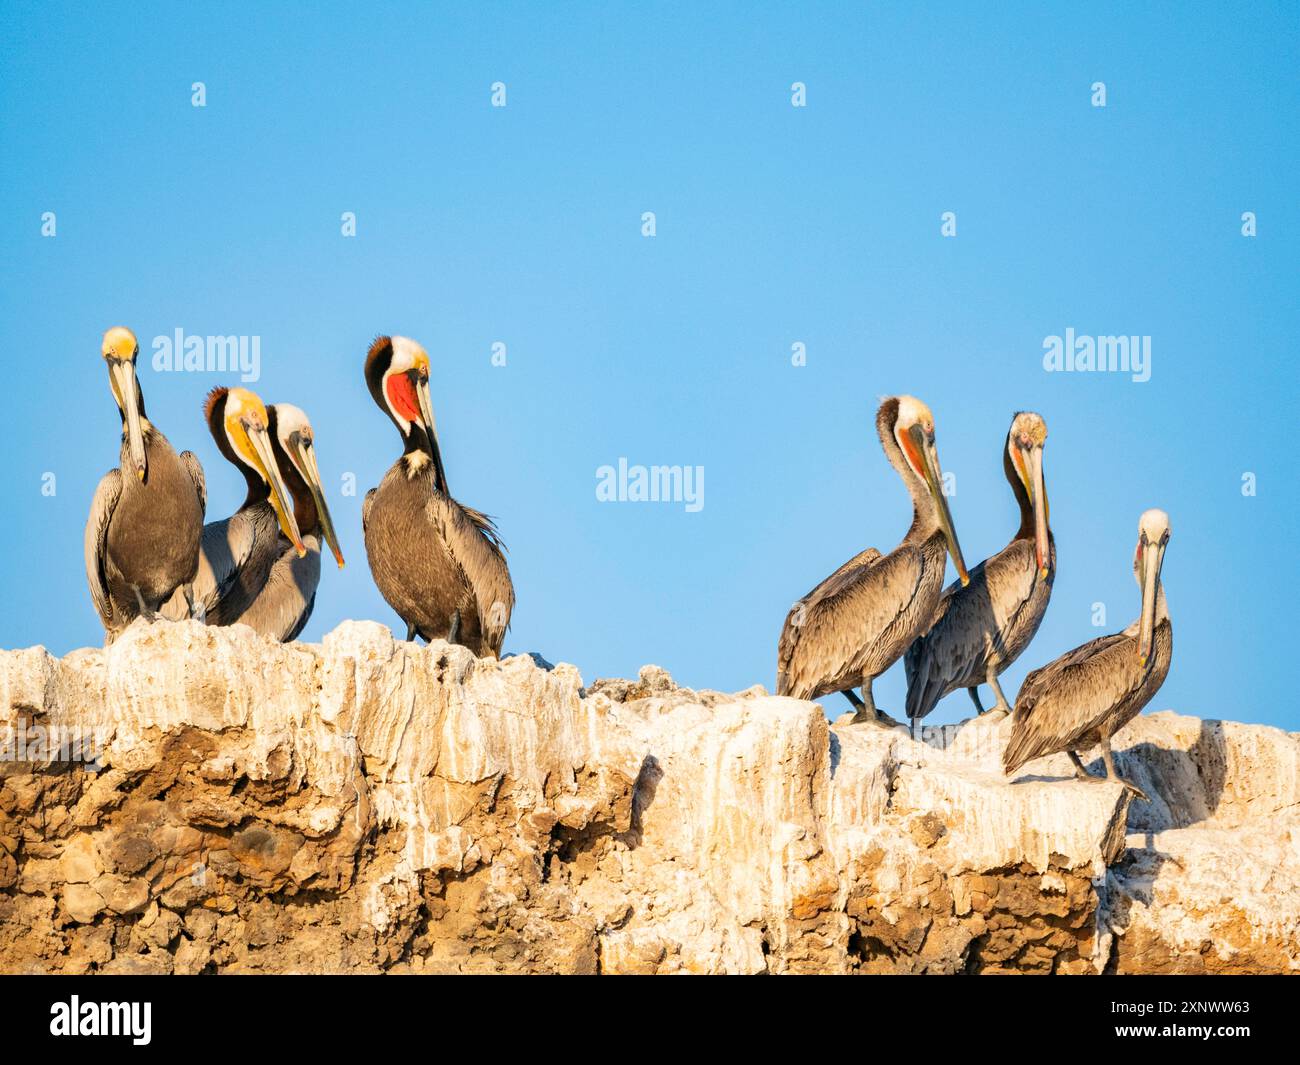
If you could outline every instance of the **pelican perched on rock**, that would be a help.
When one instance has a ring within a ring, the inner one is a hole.
[[[794,605],[786,619],[778,646],[777,693],[807,700],[841,690],[858,709],[854,721],[887,723],[875,706],[871,683],[903,653],[929,623],[942,587],[947,553],[951,556],[962,584],[969,581],[942,486],[942,474],[935,444],[934,419],[927,405],[912,396],[898,396],[882,401],[875,422],[885,455],[903,481],[913,501],[913,522],[901,544],[887,556],[870,547],[844,564]],[[851,689],[860,683],[863,697],[858,701]]]
[[[267,434],[279,476],[292,501],[293,517],[305,553],[289,538],[277,512],[273,521],[257,521],[268,506],[274,512],[273,488],[258,475],[258,493],[267,499],[262,505],[205,527],[203,556],[194,590],[199,603],[212,609],[211,624],[246,624],[258,632],[284,643],[297,638],[311,615],[320,574],[322,540],[329,546],[340,569],[345,564],[325,499],[315,451],[314,431],[304,411],[294,405],[280,403],[266,407]],[[265,566],[267,529],[273,528],[277,552],[267,570]],[[261,586],[254,587],[255,580],[265,571]],[[168,610],[180,609],[174,602]],[[249,469],[241,464],[247,478]]]
[[[370,347],[363,372],[373,399],[398,428],[405,449],[378,486],[366,494],[362,514],[365,544],[372,574],[383,597],[407,624],[407,638],[442,639],[467,646],[480,656],[498,657],[514,604],[514,592],[502,545],[493,522],[485,515],[459,503],[449,493],[429,392],[429,358],[423,347],[409,338],[381,336]]]
[[[106,472],[95,491],[85,532],[85,563],[92,600],[110,639],[138,615],[150,619],[179,588],[187,612],[199,558],[199,546],[206,501],[204,473],[198,460],[189,450],[177,455],[166,438],[146,417],[143,397],[135,371],[138,347],[134,334],[124,327],[113,327],[104,334],[101,349],[123,425],[119,468]]]
[[[1078,753],[1100,745],[1107,780],[1123,784],[1144,800],[1147,796],[1135,785],[1117,776],[1110,745],[1111,737],[1143,709],[1165,681],[1172,657],[1172,629],[1161,577],[1162,564],[1171,529],[1166,512],[1153,508],[1141,516],[1133,570],[1141,591],[1141,616],[1123,632],[1092,640],[1028,675],[1020,690],[1013,715],[1011,737],[1002,759],[1008,776],[1033,759],[1064,751],[1069,754],[1079,778],[1096,781],[1086,770]]]
[[[941,698],[959,688],[966,688],[979,713],[984,713],[978,694],[979,683],[989,684],[997,702],[990,712],[1009,713],[1011,709],[1000,687],[998,675],[1014,662],[1036,634],[1048,604],[1055,572],[1055,544],[1047,523],[1049,518],[1042,459],[1048,428],[1039,414],[1020,411],[1012,420],[1002,455],[1004,470],[1019,506],[1021,524],[1009,545],[971,571],[969,586],[951,585],[943,593],[928,632],[909,647],[904,659],[908,683],[906,710],[914,725],[930,713]]]
[[[207,525],[203,530],[201,564],[193,585],[196,613],[209,625],[227,625],[242,621],[266,589],[273,569],[288,547],[300,560],[308,554],[295,517],[293,502],[276,457],[270,429],[270,415],[259,397],[244,388],[220,388],[208,394],[203,413],[219,450],[243,475],[247,484],[246,499],[231,517]],[[168,605],[168,616],[180,615],[180,605],[174,601]],[[284,633],[293,627],[287,619],[283,623]],[[280,640],[288,636],[266,630]]]

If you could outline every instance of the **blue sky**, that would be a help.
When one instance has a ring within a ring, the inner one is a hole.
[[[371,583],[360,531],[360,502],[401,450],[395,431],[367,396],[360,369],[370,338],[383,331],[417,337],[433,357],[432,391],[451,487],[461,500],[497,516],[519,601],[506,646],[576,663],[588,680],[658,662],[692,687],[772,686],[776,641],[789,604],[861,547],[893,548],[909,523],[908,499],[873,435],[878,396],[911,391],[935,410],[941,461],[958,479],[951,507],[968,564],[1003,547],[1016,524],[999,454],[1012,411],[1036,408],[1048,421],[1047,484],[1060,561],[1054,597],[1038,637],[1003,681],[1010,695],[1028,670],[1138,614],[1131,560],[1139,512],[1160,505],[1172,515],[1165,579],[1176,634],[1173,670],[1151,708],[1300,727],[1286,653],[1294,623],[1295,465],[1300,24],[1295,4],[1212,11],[1205,5],[998,5],[709,5],[433,5],[114,8],[0,5],[0,294],[7,431],[0,481],[0,647],[44,644],[58,654],[103,638],[84,583],[81,538],[93,487],[117,456],[118,421],[98,347],[102,330],[120,322],[138,333],[148,414],[177,446],[195,449],[207,469],[210,520],[230,514],[242,497],[242,478],[220,458],[199,416],[203,393],[234,374],[154,373],[145,362],[152,337],[175,332],[261,337],[260,396],[308,410],[348,567],[325,570],[306,640],[351,617],[400,624]],[[1152,378],[1043,371],[1043,341],[1066,331],[1151,336]],[[705,506],[598,502],[595,470],[618,462],[704,466]],[[901,712],[901,664],[876,683],[878,705]],[[960,693],[940,704],[936,722],[967,715]],[[357,236],[340,236],[342,212],[356,212]],[[956,212],[957,236],[940,236],[942,212]],[[807,84],[807,107],[791,107],[793,82]],[[1106,82],[1107,107],[1091,106],[1093,82]],[[1241,236],[1244,211],[1256,213],[1258,236]],[[41,236],[43,212],[56,213],[57,236]],[[191,106],[193,82],[206,83],[206,107]],[[496,81],[506,83],[507,107],[490,106]],[[656,236],[641,236],[644,211],[656,212]],[[791,366],[792,344],[806,344],[807,366]],[[507,365],[492,366],[493,343],[506,344]]]

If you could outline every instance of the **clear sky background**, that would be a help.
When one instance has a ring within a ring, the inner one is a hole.
[[[911,391],[935,410],[941,461],[958,478],[952,513],[969,565],[1003,547],[1017,524],[1000,454],[1012,412],[1035,408],[1048,420],[1047,482],[1059,558],[1054,596],[1039,635],[1003,681],[1011,695],[1029,669],[1138,615],[1131,561],[1140,511],[1163,506],[1174,528],[1164,573],[1175,632],[1174,667],[1151,708],[1300,727],[1294,693],[1297,402],[1300,21],[1297,5],[982,5],[631,5],[41,6],[2,0],[0,11],[0,321],[5,446],[0,475],[0,648],[43,644],[58,654],[103,639],[83,573],[83,526],[97,480],[117,459],[119,422],[98,348],[103,329],[120,322],[138,333],[148,414],[178,448],[195,449],[207,470],[210,521],[241,502],[243,478],[219,456],[199,414],[205,392],[235,375],[152,372],[151,338],[175,332],[261,337],[260,396],[307,409],[348,568],[326,565],[306,640],[351,617],[402,627],[370,581],[360,526],[360,501],[401,451],[396,432],[365,391],[361,363],[377,332],[415,336],[433,357],[432,391],[452,492],[499,519],[519,600],[505,648],[576,663],[588,680],[658,662],[686,685],[732,690],[774,682],[775,643],[790,603],[863,546],[893,549],[911,518],[907,498],[873,433],[878,396]],[[1043,372],[1043,339],[1066,331],[1152,336],[1152,378]],[[705,506],[597,502],[596,469],[623,456],[632,463],[703,465]],[[875,686],[879,706],[900,714],[904,684],[899,664]],[[935,722],[968,715],[960,692],[939,705]],[[942,212],[957,212],[957,237],[940,236]],[[356,212],[356,238],[340,236],[342,212]],[[1244,211],[1257,213],[1258,237],[1241,236]],[[1106,82],[1107,107],[1091,106],[1092,82]],[[807,107],[790,106],[794,81],[807,84]],[[495,81],[507,84],[507,107],[490,106]],[[57,237],[40,235],[45,211],[57,213]],[[657,236],[640,235],[644,211],[656,212]],[[194,81],[206,83],[206,108],[190,105]],[[492,343],[506,343],[507,366],[491,365]],[[806,344],[807,366],[790,365],[794,343]],[[345,472],[356,474],[357,495],[339,494]]]

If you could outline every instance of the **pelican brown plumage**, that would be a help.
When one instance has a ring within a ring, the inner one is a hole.
[[[429,356],[419,344],[407,337],[379,336],[367,353],[364,375],[374,401],[397,426],[405,449],[380,483],[365,496],[362,513],[365,544],[372,574],[382,595],[407,625],[407,638],[442,639],[467,646],[480,656],[498,657],[516,598],[497,528],[487,516],[456,501],[449,492],[429,394]]]
[[[1125,631],[1092,640],[1028,675],[1020,690],[1013,715],[1011,736],[1002,759],[1008,776],[1031,760],[1058,752],[1068,752],[1080,779],[1098,780],[1087,772],[1078,753],[1100,746],[1107,780],[1120,783],[1145,800],[1146,796],[1137,786],[1117,776],[1110,744],[1111,736],[1141,712],[1164,682],[1172,659],[1172,628],[1160,572],[1171,530],[1166,512],[1152,508],[1141,516],[1133,570],[1141,591],[1141,614]]]
[[[914,728],[946,694],[966,687],[979,713],[984,713],[978,694],[979,683],[988,683],[997,699],[990,713],[1008,714],[1011,710],[997,678],[1015,660],[1035,636],[1047,607],[1054,579],[1056,553],[1048,522],[1049,515],[1043,468],[1043,454],[1048,427],[1038,413],[1020,412],[1013,417],[1002,453],[1004,472],[1019,506],[1020,524],[1009,545],[970,571],[970,585],[951,584],[943,593],[928,631],[911,645],[904,657],[908,686],[906,709]]]
[[[946,557],[950,553],[961,582],[969,581],[942,486],[942,474],[936,449],[933,417],[927,405],[910,395],[886,398],[877,412],[876,427],[886,457],[902,479],[913,501],[913,521],[901,544],[887,556],[870,547],[844,564],[794,605],[787,617],[778,644],[777,693],[810,700],[841,690],[858,709],[854,721],[884,722],[871,694],[873,680],[898,659],[929,622],[942,588]],[[862,700],[856,699],[851,688],[862,685]]]
[[[275,455],[270,430],[270,416],[262,400],[248,389],[219,387],[208,393],[203,414],[219,450],[244,476],[247,486],[246,499],[232,516],[204,526],[199,571],[193,583],[196,614],[209,625],[227,625],[242,621],[266,587],[272,568],[282,556],[286,543],[299,559],[308,555],[296,522],[291,497]],[[180,605],[174,600],[167,608],[168,617],[180,616]]]
[[[112,393],[121,415],[122,435],[119,467],[104,474],[94,495],[85,532],[85,564],[92,600],[110,640],[137,615],[150,619],[179,588],[187,613],[199,558],[199,545],[206,502],[204,473],[198,460],[189,450],[177,455],[165,436],[148,420],[135,368],[139,348],[134,334],[126,327],[112,327],[104,335],[100,351],[107,365]]]
[[[266,406],[267,433],[281,482],[292,500],[293,516],[305,554],[286,534],[276,515],[275,542],[278,551],[266,569],[266,523],[246,511],[205,528],[204,551],[194,591],[200,604],[212,607],[211,624],[243,624],[282,643],[296,639],[310,618],[320,577],[322,542],[328,544],[341,570],[344,561],[325,498],[315,452],[315,433],[305,412],[293,405],[283,403]],[[237,543],[245,554],[238,560],[231,545]],[[269,495],[264,506],[275,507]],[[264,572],[261,586],[253,586]],[[257,491],[274,492],[268,486]]]

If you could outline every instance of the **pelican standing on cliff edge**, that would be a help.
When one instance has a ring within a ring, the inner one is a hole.
[[[345,565],[325,499],[316,457],[314,431],[304,411],[292,404],[265,405],[265,439],[274,462],[267,462],[258,425],[256,398],[251,393],[241,396],[218,388],[209,399],[204,411],[217,444],[244,475],[251,494],[235,516],[205,526],[199,571],[194,582],[194,596],[210,625],[242,624],[281,643],[295,640],[310,619],[320,578],[322,541],[330,548],[340,569]],[[164,610],[166,617],[179,617],[183,605],[174,597]],[[240,417],[249,421],[245,436],[240,436]],[[253,447],[237,453],[245,440]]]
[[[787,617],[778,643],[777,694],[810,700],[832,692],[843,692],[856,708],[854,723],[891,724],[874,705],[872,681],[896,661],[929,623],[940,594],[948,553],[963,585],[969,581],[942,485],[942,474],[936,448],[934,418],[927,406],[913,396],[885,398],[877,412],[876,427],[885,455],[904,483],[913,501],[913,521],[901,544],[887,556],[869,547],[839,568],[794,605]],[[861,701],[851,690],[861,684]]]
[[[1142,711],[1166,679],[1172,658],[1172,628],[1161,577],[1164,555],[1170,536],[1169,518],[1163,510],[1150,509],[1141,516],[1133,570],[1141,591],[1141,614],[1125,631],[1088,642],[1029,675],[1020,689],[1013,716],[1011,737],[1002,759],[1008,776],[1035,758],[1064,751],[1068,754],[1080,779],[1099,780],[1087,773],[1078,752],[1100,746],[1107,780],[1120,783],[1145,801],[1145,792],[1116,773],[1110,743],[1111,737]]]
[[[299,559],[307,554],[295,518],[292,499],[282,477],[270,437],[270,416],[260,397],[246,389],[218,387],[210,392],[204,404],[205,421],[220,452],[244,477],[247,487],[246,499],[232,516],[204,526],[199,571],[194,583],[196,614],[209,625],[223,626],[239,622],[265,588],[272,569],[287,544]],[[176,618],[178,605],[174,600],[167,608],[168,615]]]
[[[419,344],[407,337],[381,335],[371,344],[363,373],[374,402],[397,425],[405,449],[378,486],[367,493],[362,510],[364,539],[372,575],[383,597],[407,624],[407,638],[441,639],[469,647],[477,656],[498,658],[516,598],[497,528],[487,516],[458,502],[449,493],[429,392],[429,356]]]
[[[188,450],[178,455],[163,434],[147,419],[135,367],[139,349],[134,333],[125,327],[113,327],[104,334],[100,352],[107,365],[111,389],[122,419],[120,466],[107,472],[97,486],[86,525],[84,544],[86,573],[92,600],[110,641],[138,615],[152,621],[162,605],[180,588],[186,616],[193,610],[191,583],[199,566],[199,548],[206,502],[205,479],[199,459]]]

